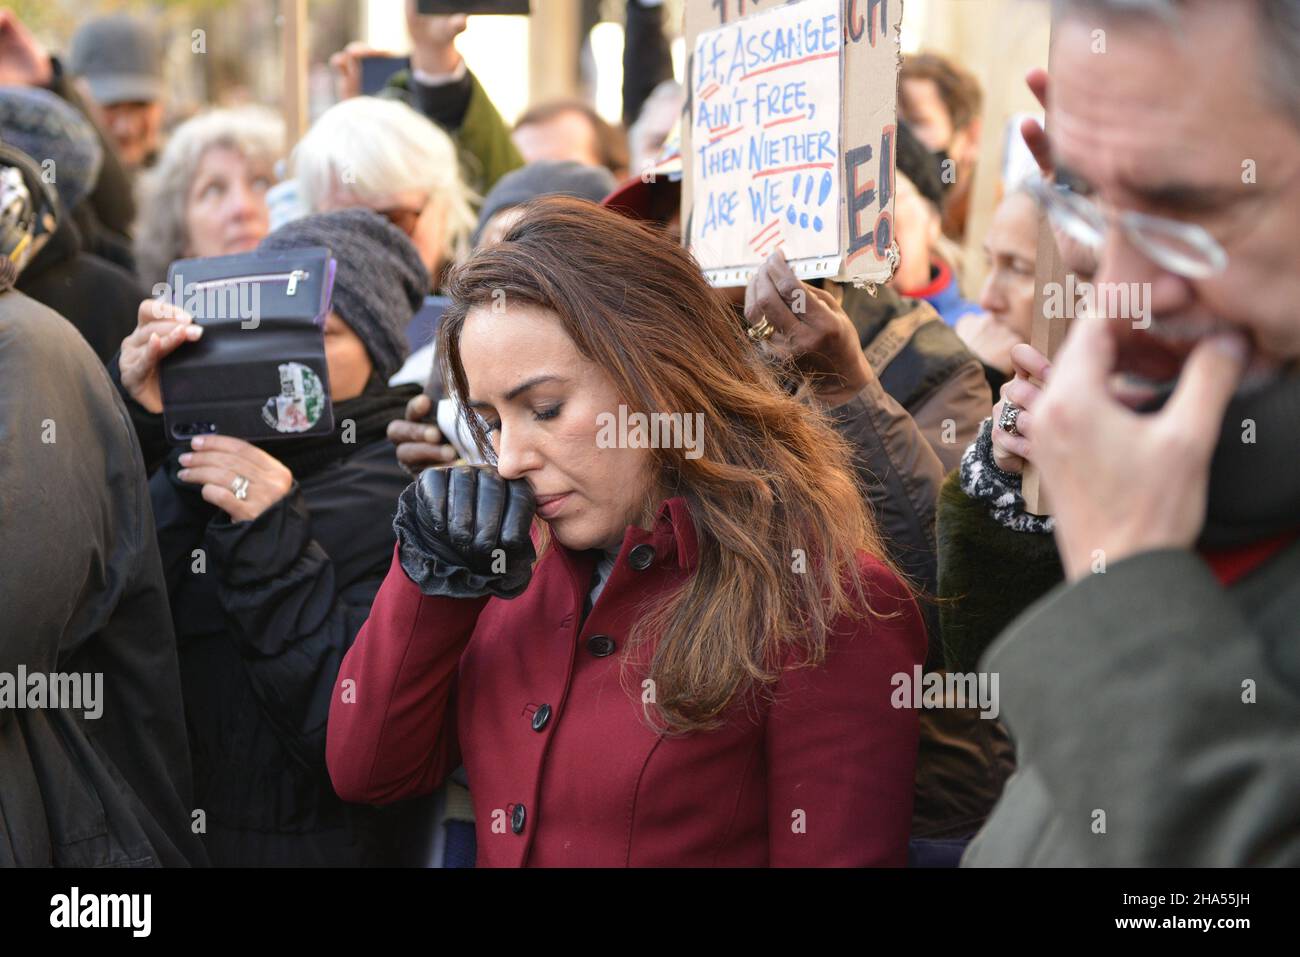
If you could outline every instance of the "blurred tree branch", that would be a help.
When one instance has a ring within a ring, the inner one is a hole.
[[[146,18],[154,18],[161,14],[181,10],[197,14],[228,6],[233,0],[104,0],[9,0],[4,5],[12,9],[30,30],[56,51],[63,51],[79,23],[95,17],[115,13],[130,13]]]

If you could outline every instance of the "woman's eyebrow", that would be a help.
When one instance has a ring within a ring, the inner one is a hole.
[[[543,374],[529,379],[518,385],[506,393],[504,397],[506,401],[511,401],[526,391],[541,383],[551,381],[563,382],[568,381],[561,377],[549,374]]]
[[[504,397],[504,401],[511,401],[527,390],[544,382],[552,381],[564,383],[568,381],[566,378],[551,374],[542,374],[531,378],[511,389]],[[471,399],[465,402],[466,407],[476,409],[492,407],[492,403],[484,400]]]

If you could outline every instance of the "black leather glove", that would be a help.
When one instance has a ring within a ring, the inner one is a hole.
[[[401,565],[408,576],[427,595],[467,599],[491,595],[513,599],[527,588],[536,554],[529,532],[536,507],[532,490],[525,480],[503,480],[495,470],[486,467],[460,466],[425,469],[400,497],[394,527],[397,534]]]

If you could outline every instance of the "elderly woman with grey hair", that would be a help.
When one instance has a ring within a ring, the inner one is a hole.
[[[319,212],[349,207],[365,207],[380,213],[412,239],[436,287],[442,269],[467,254],[476,216],[471,205],[478,199],[462,180],[455,145],[441,129],[404,103],[370,97],[356,97],[336,104],[319,117],[293,151],[291,165],[302,199],[309,210]]]
[[[154,168],[140,182],[140,210],[135,229],[135,249],[140,277],[148,284],[164,281],[169,264],[177,258],[214,256],[250,251],[270,232],[266,193],[274,181],[274,165],[284,150],[284,126],[275,114],[261,106],[214,110],[197,115],[175,129]]]

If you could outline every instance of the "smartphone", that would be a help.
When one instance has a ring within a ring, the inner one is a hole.
[[[361,78],[361,94],[369,96],[378,94],[387,84],[390,78],[401,70],[410,68],[410,57],[375,55],[360,58]]]
[[[434,295],[425,296],[424,302],[406,327],[406,335],[411,351],[415,352],[432,342],[436,336],[441,319],[451,301],[447,297]]]
[[[187,311],[205,329],[199,341],[185,343],[161,362],[160,372],[165,432],[171,442],[182,445],[197,435],[216,433],[252,441],[330,434],[334,426],[324,342],[324,324],[329,311],[336,264],[327,247],[308,248],[175,261],[169,269],[167,298]]]
[[[476,15],[526,15],[530,13],[530,0],[417,0],[417,13],[423,15],[446,15],[462,13]]]

